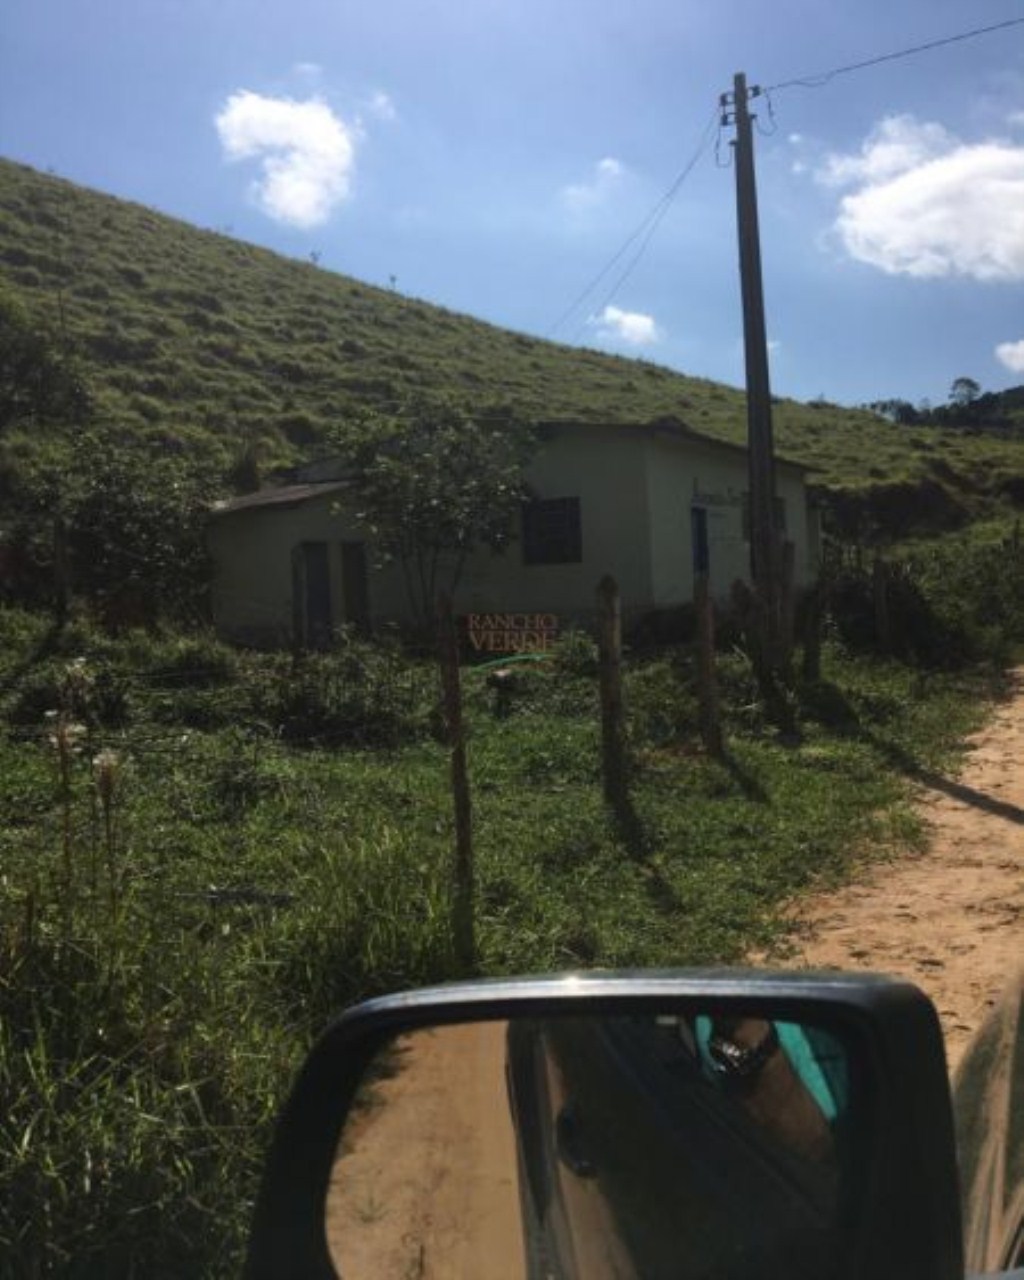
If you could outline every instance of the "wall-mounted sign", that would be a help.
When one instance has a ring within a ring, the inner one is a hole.
[[[550,613],[469,613],[464,619],[469,644],[476,651],[499,654],[545,652],[551,649],[558,637],[559,627],[558,616]]]
[[[701,488],[699,480],[695,477],[693,483],[693,496],[692,501],[694,505],[711,508],[718,507],[742,507],[746,499],[745,493],[728,484],[723,490],[705,490]]]

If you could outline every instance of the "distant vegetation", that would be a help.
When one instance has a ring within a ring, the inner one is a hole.
[[[1024,387],[1016,387],[1000,392],[984,392],[979,384],[971,377],[961,376],[953,380],[946,404],[937,406],[924,402],[916,406],[907,400],[896,398],[872,402],[865,407],[894,423],[903,426],[921,425],[972,429],[1001,430],[1011,434],[1024,431]]]

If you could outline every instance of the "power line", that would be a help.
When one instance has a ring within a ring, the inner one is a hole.
[[[764,92],[777,91],[793,87],[820,88],[838,76],[881,64],[902,59],[1005,29],[1024,24],[1024,16],[983,27],[973,29],[950,36],[900,50],[887,53],[811,75],[790,79],[767,87]]]
[[[587,299],[622,259],[636,242],[640,241],[638,249],[607,295],[602,307],[607,305],[632,273],[680,189],[700,159],[708,144],[712,130],[717,122],[718,112],[717,106],[705,126],[693,155],[651,210],[601,269],[548,329],[546,336],[550,338]]]
[[[637,249],[598,308],[598,314],[608,305],[635,269],[683,183],[692,171],[705,149],[718,116],[717,107],[706,126],[693,156],[665,193],[605,265],[552,324],[546,336],[551,338],[590,296],[639,240]],[[1024,17],[965,31],[951,36],[894,51],[811,75],[789,79],[764,88],[761,92],[765,94],[793,87],[815,88],[823,86],[838,76],[889,62],[907,58],[925,52],[1024,24]],[[585,327],[586,321],[574,333],[574,340],[579,337]]]

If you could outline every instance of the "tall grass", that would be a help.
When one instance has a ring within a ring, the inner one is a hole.
[[[365,996],[447,978],[454,972],[448,898],[451,834],[445,750],[429,735],[432,673],[391,653],[355,662],[352,651],[300,677],[308,720],[267,718],[267,685],[289,677],[275,660],[234,655],[209,640],[129,636],[115,645],[77,622],[55,638],[33,617],[0,610],[0,687],[12,721],[0,747],[0,1273],[17,1277],[234,1275],[274,1114],[309,1042],[341,1006]],[[708,761],[697,745],[692,663],[684,650],[627,664],[640,844],[627,842],[600,800],[595,680],[586,643],[573,637],[553,664],[522,669],[510,704],[498,707],[482,673],[465,672],[476,824],[480,966],[485,974],[596,965],[692,964],[731,961],[777,933],[779,904],[812,880],[842,875],[855,850],[894,848],[917,836],[900,773],[915,762],[939,765],[982,704],[974,677],[916,673],[891,661],[852,658],[829,646],[823,684],[804,691],[803,741],[782,746],[762,718],[748,664],[738,652],[721,661],[732,753],[728,766]],[[359,706],[361,698],[410,718],[396,737],[338,736],[324,747],[321,712]],[[118,687],[123,715],[106,716],[108,689]]]

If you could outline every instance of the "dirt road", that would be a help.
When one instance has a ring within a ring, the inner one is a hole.
[[[355,1280],[445,1280],[449,1277],[489,1276],[499,1280],[520,1280],[525,1273],[515,1143],[507,1100],[504,1071],[506,1024],[497,1022],[445,1027],[409,1033],[396,1042],[391,1072],[372,1086],[373,1100],[346,1130],[345,1152],[337,1163],[328,1196],[326,1225],[329,1248],[340,1273]]]
[[[844,889],[802,901],[794,910],[793,954],[785,957],[787,965],[883,971],[913,980],[934,1000],[941,1017],[952,1071],[970,1038],[1014,972],[1024,964],[1024,722],[1024,667],[1014,672],[1011,696],[997,707],[989,723],[970,740],[970,748],[959,776],[927,776],[919,785],[919,806],[931,830],[927,851],[870,865]]]

